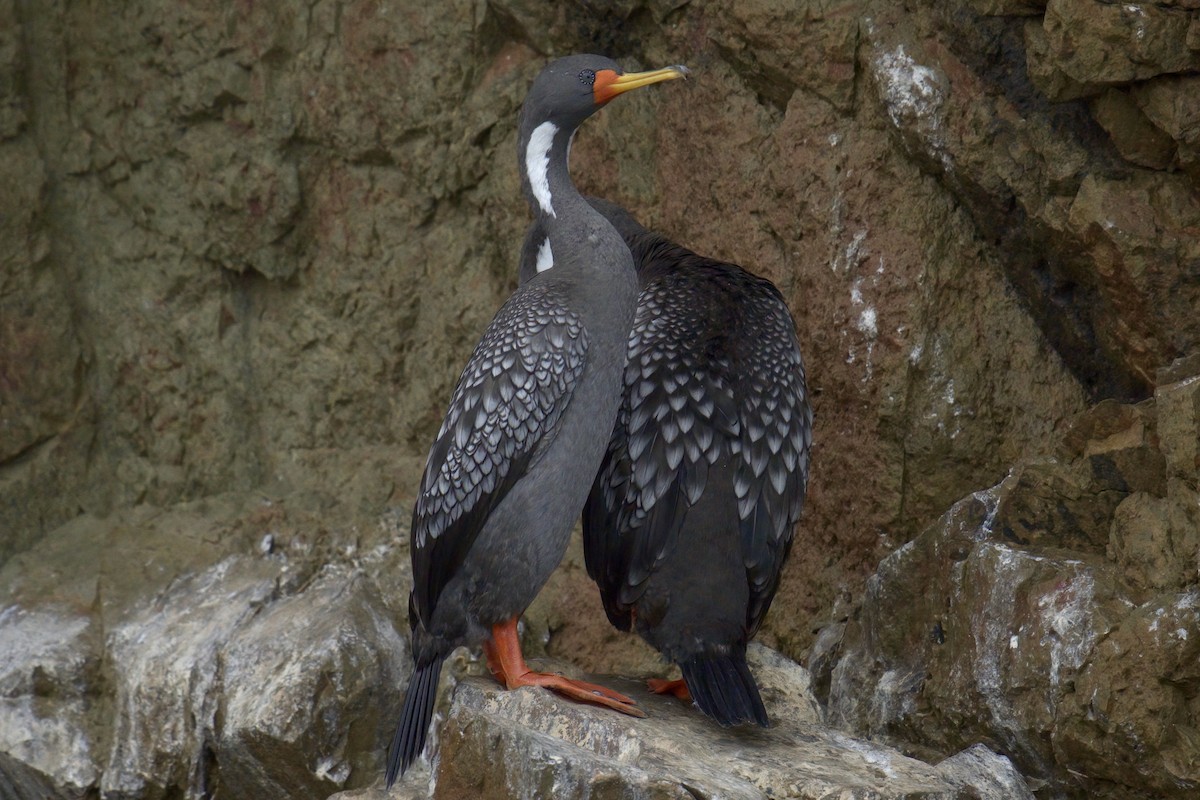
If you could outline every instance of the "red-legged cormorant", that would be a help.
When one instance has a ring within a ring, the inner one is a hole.
[[[746,647],[773,601],[807,486],[812,419],[802,360],[790,312],[775,285],[734,265],[706,258],[643,228],[624,208],[590,197],[589,202],[612,222],[631,250],[641,289],[624,372],[624,395],[609,445],[585,507],[583,521],[586,568],[598,585],[609,621],[620,630],[634,630],[683,671],[683,681],[649,681],[653,690],[692,698],[703,712],[724,726],[753,721],[766,727],[768,718],[746,659]],[[547,236],[535,221],[526,237],[521,256],[521,282],[532,282],[558,267],[539,256]]]
[[[455,646],[483,643],[490,669],[509,688],[527,685],[545,686],[573,698],[644,717],[630,698],[602,687],[528,670],[517,637],[517,621],[561,559],[603,454],[621,397],[621,372],[639,289],[628,248],[609,222],[589,206],[573,185],[568,171],[568,146],[577,127],[610,99],[627,90],[686,75],[684,67],[626,74],[609,58],[578,54],[552,62],[539,73],[524,101],[519,119],[518,156],[523,188],[557,268],[523,285],[504,304],[483,335],[460,378],[439,433],[431,449],[413,513],[411,545],[414,584],[409,603],[414,671],[388,757],[387,780],[389,787],[422,751],[431,719],[441,663]]]

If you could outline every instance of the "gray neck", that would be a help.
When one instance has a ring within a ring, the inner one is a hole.
[[[523,190],[535,216],[535,224],[545,232],[554,250],[556,266],[566,266],[574,261],[571,256],[581,242],[597,234],[604,236],[611,235],[619,244],[620,238],[603,217],[592,208],[574,186],[568,170],[568,154],[574,126],[545,122],[532,122],[522,119],[518,156]]]

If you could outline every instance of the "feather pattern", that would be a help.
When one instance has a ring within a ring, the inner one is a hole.
[[[742,423],[734,485],[739,504],[743,555],[750,585],[750,605],[746,615],[750,636],[758,629],[777,588],[782,564],[791,545],[794,525],[798,521],[807,487],[812,431],[812,415],[803,365],[790,314],[774,286],[764,281],[759,292],[748,298],[742,334],[737,339],[732,360],[742,365],[748,385],[739,394],[739,415]]]
[[[710,480],[732,481],[737,499],[741,544],[752,598],[747,613],[748,633],[757,628],[775,590],[805,493],[812,422],[802,364],[790,314],[774,285],[735,266],[703,258],[656,235],[646,232],[627,236],[643,288],[628,347],[624,398],[613,434],[584,514],[585,554],[589,574],[598,582],[610,620],[621,629],[630,628],[630,609],[637,601],[644,583],[676,546],[690,506],[696,504]]]
[[[588,333],[571,307],[566,289],[560,284],[543,282],[523,287],[508,300],[490,324],[461,375],[429,457],[412,517],[414,584],[425,589],[413,601],[419,619],[430,620],[438,596],[457,569],[493,508],[502,500],[516,481],[535,463],[538,453],[552,441],[562,414],[586,363]]]

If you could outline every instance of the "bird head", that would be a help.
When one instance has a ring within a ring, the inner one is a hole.
[[[522,113],[534,122],[551,121],[561,128],[572,130],[605,104],[624,92],[663,81],[688,77],[687,67],[677,65],[651,71],[627,73],[614,61],[603,56],[582,54],[564,57],[551,62],[537,76],[527,96]]]
[[[658,82],[687,76],[687,68],[676,66],[646,72],[626,73],[611,59],[595,55],[573,55],[556,60],[545,66],[535,79],[522,106],[519,123],[518,158],[522,173],[522,184],[527,196],[541,214],[556,218],[553,194],[569,183],[567,168],[571,140],[579,125],[601,107],[621,93]],[[556,175],[560,181],[558,189],[551,189]]]

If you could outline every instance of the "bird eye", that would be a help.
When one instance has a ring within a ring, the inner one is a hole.
[[[579,73],[578,78],[582,85],[589,86],[589,87],[593,85],[595,81],[596,75],[595,71],[591,69],[584,69]]]

